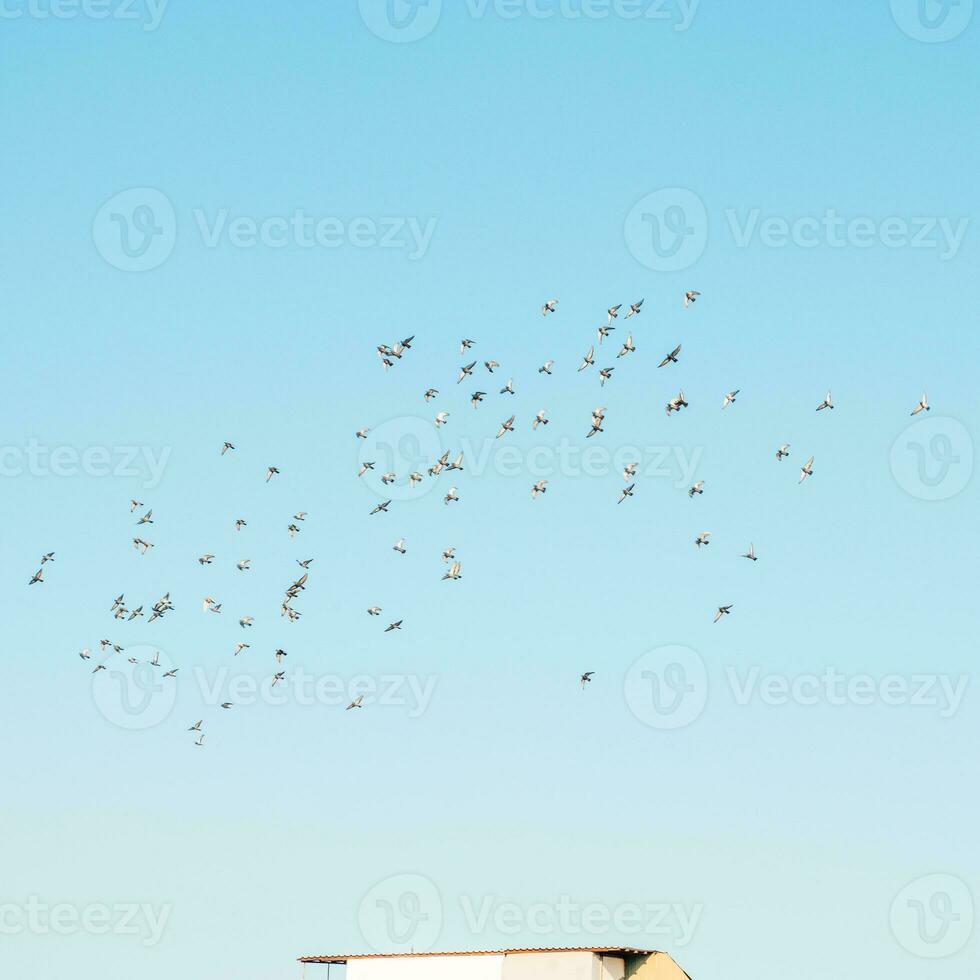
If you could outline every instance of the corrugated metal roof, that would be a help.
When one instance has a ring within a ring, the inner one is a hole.
[[[351,960],[388,958],[507,955],[564,952],[588,952],[597,954],[645,956],[660,952],[655,950],[620,947],[542,947],[540,948],[527,948],[459,951],[404,953],[358,953],[300,957],[298,962],[316,964],[340,964]]]

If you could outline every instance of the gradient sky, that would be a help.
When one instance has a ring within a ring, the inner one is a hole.
[[[976,617],[978,278],[978,30],[969,1],[930,28],[911,3],[737,4],[663,5],[666,17],[581,16],[582,5],[433,3],[404,22],[425,37],[385,39],[385,4],[172,0],[163,10],[111,0],[110,19],[7,0],[0,26],[5,203],[0,239],[4,277],[3,583],[6,657],[0,696],[8,746],[0,820],[0,974],[42,980],[278,980],[298,976],[297,955],[393,947],[378,901],[427,917],[407,942],[442,949],[617,944],[668,949],[694,978],[965,978],[979,957],[970,896],[978,897]],[[955,706],[860,699],[738,703],[736,683],[753,671],[792,683],[815,674],[967,685]],[[168,911],[161,939],[17,925],[32,896],[46,906],[145,903]],[[398,475],[466,442],[466,467],[372,517],[378,486],[356,476],[360,460],[393,448]],[[246,696],[227,713],[199,679],[270,678],[277,646],[288,650],[287,669],[343,688],[308,705],[287,684],[284,704]],[[353,236],[337,246],[208,243],[215,221],[289,219],[298,212]],[[673,906],[663,934],[643,927],[536,928],[533,909],[558,909],[563,898],[576,907]],[[179,685],[160,689],[118,657],[95,678],[76,653],[105,637],[180,666]],[[637,477],[635,497],[619,505],[621,457],[581,462],[591,408],[609,407],[599,447],[673,461]],[[153,268],[126,272],[119,220],[159,196],[116,194],[150,187],[174,208],[154,209]],[[575,371],[609,305],[643,298],[630,357],[613,358],[628,329],[621,320],[590,371]],[[436,686],[424,706],[409,696],[344,712],[354,677]],[[650,245],[689,200],[685,267],[666,270]],[[113,621],[113,597],[148,606],[169,589],[177,609],[159,623]],[[810,245],[738,230],[768,220],[817,219]],[[372,226],[433,228],[422,254],[372,241]],[[282,592],[307,556],[316,558],[294,625],[277,615]],[[688,724],[676,727],[651,698],[659,664],[662,694],[694,695]],[[149,556],[134,552],[131,497],[154,509]],[[413,348],[386,374],[374,349],[412,334]],[[456,386],[459,364],[493,357],[502,369]],[[462,581],[441,582],[448,545],[462,560]],[[662,406],[683,385],[691,407],[667,420]],[[823,220],[832,213],[859,224],[839,242]],[[924,390],[933,407],[921,429],[908,415]],[[27,586],[41,552],[53,551],[43,585]],[[202,717],[208,737],[200,750],[185,729]],[[295,540],[284,529],[297,509],[310,512]],[[517,927],[477,912],[517,908]],[[512,412],[518,431],[497,443],[491,437]],[[916,901],[938,918],[912,930]],[[208,593],[224,602],[220,617],[201,611]],[[529,421],[543,407],[553,421],[534,434]],[[813,454],[814,476],[798,486],[799,465]],[[687,477],[705,480],[705,495],[689,499]],[[543,499],[528,495],[538,474],[550,480]],[[610,363],[617,371],[603,390],[595,372]],[[698,915],[686,936],[675,908]],[[508,443],[518,462],[486,457]],[[655,367],[680,342],[680,364]],[[830,387],[836,410],[813,412]],[[676,208],[650,218],[643,200]],[[941,228],[966,229],[946,248]],[[665,644],[694,651],[657,659]],[[752,540],[761,560],[739,558]]]

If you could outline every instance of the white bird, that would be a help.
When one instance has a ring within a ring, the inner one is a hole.
[[[364,696],[360,695],[353,700],[347,707],[345,710],[349,710],[363,707],[363,702]]]
[[[447,547],[443,552],[441,557],[444,562],[447,562],[454,558],[455,547]]]
[[[356,438],[362,439],[366,439],[368,432],[371,430],[365,426],[364,428],[357,430],[355,434]]]
[[[828,389],[825,399],[817,406],[816,411],[827,409],[834,409],[831,393]]]
[[[749,559],[753,561],[757,561],[758,559],[754,551],[754,546],[750,541],[750,546],[747,552],[742,555],[742,557]]]
[[[801,469],[801,474],[799,483],[802,483],[807,477],[812,475],[812,466],[814,457],[812,455]]]
[[[681,390],[678,395],[671,399],[666,406],[666,413],[668,418],[672,412],[679,411],[683,408],[688,406],[688,402],[685,400],[683,390]]]
[[[367,609],[367,613],[372,616],[376,616],[380,615],[383,607],[373,606]]]
[[[440,411],[435,417],[435,424],[437,428],[447,423],[450,413],[447,411]]]
[[[630,308],[625,318],[628,319],[632,316],[640,313],[644,301],[641,297],[641,300],[637,302],[630,305]]]
[[[409,474],[409,484],[413,487],[422,481],[423,478],[421,474],[416,471]]]
[[[245,628],[250,627],[254,622],[254,617],[250,616],[245,616],[239,619],[239,623],[240,627]]]
[[[718,607],[718,609],[716,613],[713,621],[716,622],[721,619],[723,615],[729,615],[732,604],[727,605]]]
[[[776,455],[777,462],[789,455],[789,448],[790,444],[782,444],[777,450]]]
[[[84,660],[90,659],[91,657],[90,651],[86,648],[79,652],[79,656]]]
[[[546,410],[542,409],[537,414],[532,424],[532,429],[536,430],[539,424],[548,425],[549,421],[546,417]]]
[[[399,538],[393,546],[393,550],[401,554],[406,554],[405,542],[405,538]]]
[[[696,290],[686,291],[684,297],[684,304],[685,308],[694,303],[701,294],[699,291]]]
[[[594,363],[594,346],[592,346],[584,357],[578,371],[581,371]]]
[[[628,497],[634,496],[633,495],[635,484],[631,483],[623,490],[619,499],[617,502],[618,504]]]
[[[628,482],[636,473],[638,466],[638,462],[633,462],[628,464],[624,467],[623,474],[624,481]]]
[[[473,361],[466,365],[463,365],[460,370],[460,374],[457,380],[458,385],[466,376],[471,375],[474,368],[477,362]]]
[[[506,432],[513,432],[515,416],[512,415],[510,418],[502,423],[495,438],[500,438]]]
[[[195,740],[194,745],[198,747],[203,747],[205,736],[202,734]]]
[[[496,360],[491,359],[484,362],[484,365],[488,372],[492,374],[495,368],[500,366]]]
[[[542,373],[544,374],[551,375],[551,369],[554,363],[554,360],[548,360],[538,369],[538,373]]]
[[[546,486],[549,481],[542,479],[535,482],[531,489],[531,493],[532,499],[536,499],[537,495],[540,494],[546,493]]]
[[[203,599],[202,605],[204,611],[208,611],[212,605],[214,605],[216,601],[213,597],[207,596]]]
[[[250,644],[243,642],[239,642],[235,644],[234,653],[235,656],[239,655],[243,650],[250,648]]]
[[[513,386],[513,378],[509,378],[505,386],[500,390],[499,394],[509,393],[514,395],[515,393]]]
[[[735,403],[736,397],[739,392],[739,388],[729,392],[724,396],[723,405],[723,409],[727,408],[731,404]]]
[[[696,494],[703,494],[703,486],[705,481],[701,480],[696,482],[693,486],[688,489],[689,497],[692,498]]]
[[[924,392],[917,406],[909,413],[913,416],[918,414],[922,411],[930,411],[927,395]]]
[[[458,580],[461,576],[461,563],[455,560],[442,578],[444,580]]]
[[[272,682],[271,687],[275,687],[279,682],[284,681],[285,671],[281,671],[274,674]]]
[[[658,364],[658,368],[666,365],[669,363],[677,363],[678,359],[677,356],[681,350],[681,346],[680,344],[675,347],[673,351],[666,355],[662,361]]]
[[[250,570],[250,559],[243,559],[238,562],[237,565],[238,570],[244,571],[246,570]]]
[[[464,456],[464,452],[460,451],[456,458],[450,463],[448,463],[446,467],[447,471],[462,471],[463,469],[462,463]]]
[[[545,302],[541,309],[542,315],[546,315],[549,313],[554,313],[558,304],[557,299],[552,299]]]
[[[381,481],[383,485],[390,485],[395,481],[396,477],[395,473],[391,472],[389,472],[382,474]]]
[[[459,499],[456,487],[451,487],[447,493],[444,498],[444,504],[447,504],[452,501],[459,501]]]
[[[199,564],[203,565],[207,565],[212,563],[215,556],[212,554],[205,554],[198,558]]]
[[[632,334],[628,333],[625,341],[620,351],[617,355],[617,359],[623,357],[630,353],[635,352],[635,347],[633,343]]]
[[[695,538],[695,543],[699,550],[702,545],[706,546],[710,544],[709,539],[711,535],[711,532],[702,532]]]

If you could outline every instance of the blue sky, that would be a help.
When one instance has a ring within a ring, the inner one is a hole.
[[[275,979],[296,976],[295,955],[411,943],[439,948],[619,944],[668,948],[693,977],[858,976],[962,978],[978,953],[970,895],[980,895],[976,776],[975,604],[978,240],[977,23],[971,9],[895,3],[755,4],[631,5],[430,3],[404,22],[424,37],[386,39],[384,4],[115,3],[101,20],[89,8],[7,1],[2,20],[5,316],[3,481],[7,659],[1,698],[9,751],[0,826],[3,973],[34,976]],[[31,898],[47,907],[139,906],[144,933],[24,926]],[[168,689],[118,658],[92,677],[101,637],[181,667]],[[565,929],[556,916],[563,897],[578,909],[645,910],[644,923]],[[356,471],[389,446],[399,479],[390,513],[368,516],[382,489]],[[588,371],[575,371],[610,305],[643,299],[643,313],[617,326]],[[160,622],[116,623],[108,610],[116,594],[147,607],[168,590],[177,608]],[[405,492],[409,464],[464,447],[464,469]],[[315,558],[296,624],[279,618],[278,600],[304,558]],[[132,497],[154,509],[148,556],[133,551]],[[412,335],[412,349],[385,374],[374,348]],[[249,693],[273,675],[275,648],[288,650],[286,687]],[[631,452],[642,461],[634,498],[616,505]],[[462,580],[442,582],[446,546],[462,560]],[[585,443],[591,409],[606,405],[605,432]],[[683,386],[691,407],[667,419],[662,406]],[[382,901],[405,913],[402,930],[385,931]],[[26,586],[41,553],[53,550],[43,585]],[[683,725],[652,697],[683,697]],[[342,710],[363,681],[370,696],[362,711]],[[475,380],[455,385],[459,364],[477,358]],[[518,431],[496,442],[498,423],[514,413]],[[207,734],[203,750],[185,730],[201,717]],[[309,512],[294,540],[285,531],[295,511]],[[223,601],[220,617],[201,611],[205,594]],[[813,454],[815,474],[799,487],[799,466]],[[637,352],[614,358],[631,326]],[[908,417],[924,390],[932,411]],[[835,411],[813,411],[830,387]],[[655,367],[680,342],[680,363]],[[617,367],[600,390],[597,369]]]

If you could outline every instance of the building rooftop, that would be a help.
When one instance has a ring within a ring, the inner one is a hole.
[[[459,956],[492,956],[543,953],[574,952],[588,952],[596,954],[630,956],[648,956],[661,951],[623,947],[543,947],[531,948],[434,952],[402,953],[369,953],[324,955],[300,957],[298,962],[314,964],[341,964],[353,960]]]

